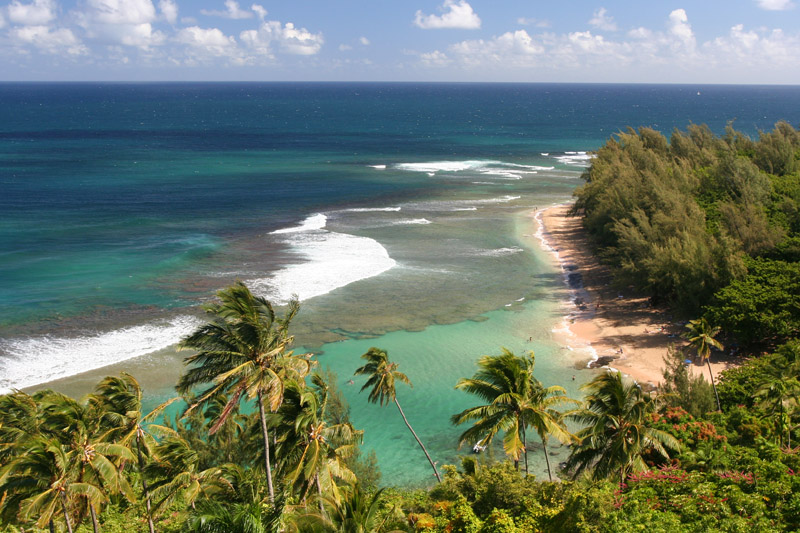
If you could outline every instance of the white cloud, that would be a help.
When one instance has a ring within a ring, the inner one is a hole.
[[[242,64],[246,62],[233,36],[226,36],[219,28],[201,28],[197,26],[180,29],[174,40],[184,45],[190,64],[207,62],[214,59],[225,58],[236,64]]]
[[[24,25],[39,26],[47,24],[56,18],[56,6],[54,0],[35,0],[31,3],[26,4],[15,0],[7,6],[9,20],[14,23]]]
[[[32,25],[14,28],[10,32],[10,36],[15,43],[19,45],[31,45],[39,49],[44,52],[52,54],[64,54],[74,56],[82,55],[86,54],[88,50],[72,32],[70,29],[52,29],[43,25]]]
[[[359,38],[359,40],[360,44],[364,46],[369,46],[370,44],[370,43],[369,39],[363,36]]]
[[[340,44],[338,48],[340,52],[341,51],[349,51],[353,49],[354,48],[350,45],[346,44]]]
[[[156,7],[151,0],[86,0],[86,10],[77,14],[78,23],[85,29],[88,37],[102,41],[108,44],[119,44],[136,47],[146,50],[162,44],[167,40],[165,34],[154,29],[152,25],[157,19]],[[165,18],[172,15],[170,2],[161,2],[160,7]],[[177,5],[174,13],[177,17]]]
[[[676,37],[682,42],[688,45],[694,45],[694,36],[691,26],[688,21],[688,17],[684,9],[676,9],[669,14],[669,32]]]
[[[248,30],[240,33],[240,40],[249,48],[260,55],[272,56],[274,46],[281,52],[296,55],[313,55],[319,52],[324,42],[322,33],[314,34],[304,28],[296,28],[294,24],[290,22],[282,26],[279,21],[264,21],[258,30]]]
[[[6,24],[4,16],[3,15],[1,11],[0,14],[0,29],[4,28]]]
[[[441,29],[446,28],[469,29],[477,29],[481,27],[481,20],[466,0],[445,0],[440,9],[444,12],[441,16],[431,15],[424,15],[421,11],[417,11],[415,17],[414,24],[420,28],[425,29]]]
[[[772,74],[792,72],[800,62],[800,32],[789,35],[780,29],[747,28],[742,24],[733,25],[728,34],[706,42],[698,43],[687,14],[682,8],[667,14],[665,28],[658,30],[642,27],[629,31],[623,38],[609,39],[588,31],[559,34],[547,33],[530,34],[523,30],[507,32],[489,39],[467,40],[455,43],[444,50],[417,54],[421,66],[470,70],[534,72],[567,77],[581,73],[591,79],[609,79],[616,75],[618,80],[689,81],[703,74],[709,74],[700,80],[742,82],[742,71]],[[776,81],[795,79],[780,75]]]
[[[791,0],[757,0],[757,3],[760,8],[767,10],[773,10],[778,11],[787,10],[792,8],[795,6]]]
[[[607,10],[604,8],[600,8],[594,12],[592,17],[589,21],[589,24],[601,30],[608,31],[617,31],[617,26],[612,17],[607,14]]]
[[[264,20],[268,12],[267,11],[264,7],[258,4],[252,4],[251,6],[251,10],[258,16],[260,20]]]
[[[178,14],[178,7],[176,3],[172,0],[159,0],[159,8],[165,20],[171,24],[175,24]]]
[[[521,17],[517,19],[517,24],[525,26],[530,26],[540,28],[548,28],[551,26],[551,22],[549,20],[533,18]]]
[[[208,16],[216,16],[231,19],[244,19],[253,18],[253,12],[241,9],[237,1],[233,0],[225,0],[224,4],[226,8],[226,11],[207,10],[201,9],[201,14]]]
[[[433,52],[420,54],[420,60],[423,65],[427,66],[440,67],[449,65],[452,61],[442,52],[437,50]]]

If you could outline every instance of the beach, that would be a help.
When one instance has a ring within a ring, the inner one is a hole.
[[[685,330],[685,324],[674,319],[666,308],[652,307],[647,297],[637,294],[630,288],[618,288],[613,285],[610,270],[595,256],[579,216],[569,216],[570,203],[531,212],[530,217],[540,233],[543,247],[550,251],[564,273],[571,299],[566,305],[564,326],[559,332],[561,341],[575,350],[587,353],[587,364],[597,367],[607,366],[628,375],[644,386],[656,387],[663,379],[664,358],[671,346],[681,350],[687,343],[681,336]],[[715,376],[733,364],[712,355],[711,366]],[[708,380],[707,365],[689,364],[690,370]]]

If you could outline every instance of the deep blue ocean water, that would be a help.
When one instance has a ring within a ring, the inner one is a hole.
[[[442,350],[468,345],[464,330],[491,341],[486,350],[502,342],[494,333],[519,330],[517,311],[542,324],[536,353],[556,353],[547,338],[557,308],[545,304],[560,279],[540,253],[521,244],[520,211],[568,200],[589,158],[583,152],[597,149],[611,135],[630,126],[649,126],[667,133],[695,122],[722,134],[728,122],[753,137],[782,120],[800,124],[800,87],[510,84],[329,84],[325,83],[211,84],[0,84],[0,389],[32,386],[109,365],[142,364],[152,381],[177,359],[156,357],[198,324],[197,306],[236,278],[279,302],[296,292],[304,300],[304,318],[298,325],[298,341],[328,354],[362,349],[363,342],[389,343],[396,350],[433,341]],[[327,359],[343,376],[358,360]],[[502,326],[479,330],[487,318]],[[441,450],[452,447],[451,436],[442,439]],[[468,373],[473,355],[464,366],[448,365]],[[396,435],[385,435],[383,454]]]

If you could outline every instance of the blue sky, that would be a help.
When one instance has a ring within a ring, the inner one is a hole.
[[[0,0],[0,80],[223,81],[319,80],[324,81],[438,81],[742,83],[800,84],[800,0],[601,1],[465,0],[139,0]]]

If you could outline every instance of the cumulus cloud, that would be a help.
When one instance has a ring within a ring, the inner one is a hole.
[[[275,48],[281,52],[296,55],[313,55],[319,52],[324,42],[322,33],[314,34],[304,28],[298,28],[290,22],[283,25],[278,21],[264,21],[258,30],[248,30],[240,33],[240,40],[251,50],[260,55],[271,56]]]
[[[14,23],[23,25],[40,26],[48,24],[56,18],[56,6],[54,0],[34,0],[30,3],[23,3],[18,0],[15,0],[7,7],[9,20]]]
[[[780,11],[790,9],[794,7],[793,1],[789,0],[757,0],[757,4],[761,9],[770,10]]]
[[[252,5],[251,6],[251,10],[260,18],[258,19],[264,20],[268,12],[267,11],[264,7],[258,4],[254,4]]]
[[[612,17],[607,14],[607,10],[604,8],[600,8],[594,12],[592,17],[589,21],[589,24],[601,30],[608,31],[617,31],[617,26]]]
[[[741,73],[743,65],[751,70],[784,72],[793,69],[800,61],[800,34],[787,35],[784,31],[760,28],[748,29],[742,24],[734,25],[727,34],[706,42],[698,43],[686,11],[677,8],[667,15],[663,29],[635,28],[619,39],[608,39],[591,31],[573,32],[559,34],[548,32],[532,34],[525,30],[511,31],[486,39],[467,40],[451,44],[448,48],[417,54],[420,65],[432,68],[459,67],[465,69],[535,69],[548,72],[625,73],[633,74],[631,79],[642,79],[642,72],[650,72],[657,76],[665,71],[676,75],[683,73],[694,78],[701,72],[725,72],[735,76]],[[740,76],[731,80],[741,80]]]
[[[175,24],[178,14],[178,7],[176,3],[172,0],[159,0],[159,8],[165,20],[171,24]]]
[[[147,49],[163,44],[167,37],[161,32],[154,29],[152,25],[157,19],[156,9],[151,0],[86,0],[86,10],[78,14],[79,24],[86,30],[88,37],[112,44],[119,44]],[[172,16],[171,6],[165,6],[163,1],[160,5],[165,18],[168,12]],[[177,6],[174,13],[177,17]]]
[[[4,16],[3,15],[1,11],[0,14],[0,29],[4,28],[6,24]]]
[[[468,29],[477,29],[481,27],[481,20],[466,0],[445,0],[441,8],[443,12],[442,16],[432,15],[426,15],[419,11],[416,12],[414,23],[417,27],[424,29],[441,29],[445,28]]]
[[[231,19],[244,19],[253,18],[254,12],[241,9],[237,1],[233,0],[225,0],[224,5],[226,9],[225,11],[210,10],[201,9],[201,14],[208,16],[216,16]],[[264,11],[265,15],[266,11]]]
[[[235,60],[241,57],[236,41],[233,37],[225,35],[222,31],[217,28],[201,28],[197,26],[180,29],[175,38],[176,41],[186,46],[188,55],[195,60],[205,61],[212,58],[226,57]]]
[[[364,46],[369,46],[370,44],[370,43],[369,39],[363,36],[359,38],[359,40],[360,44]]]
[[[41,25],[30,25],[14,28],[10,32],[10,36],[16,45],[30,45],[44,52],[51,54],[77,56],[86,54],[88,50],[72,32],[71,30],[63,28],[59,29],[52,29],[47,26]]]
[[[549,20],[533,18],[521,17],[517,19],[517,24],[525,26],[530,26],[540,28],[548,28],[551,26],[551,22]]]

